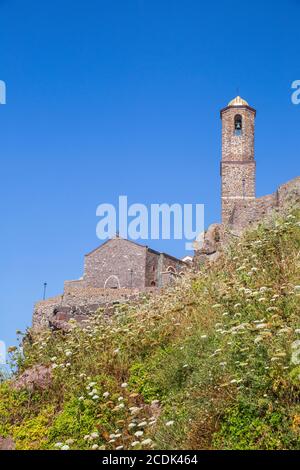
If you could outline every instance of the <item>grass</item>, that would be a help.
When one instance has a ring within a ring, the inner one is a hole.
[[[24,338],[24,355],[12,350],[18,373],[36,364],[52,366],[54,381],[47,391],[13,391],[6,379],[0,386],[0,436],[13,436],[18,449],[114,449],[118,448],[131,449],[300,449],[300,282],[299,275],[300,253],[300,234],[299,211],[267,227],[261,227],[248,233],[211,267],[202,267],[200,272],[187,274],[171,288],[152,298],[145,297],[139,305],[123,306],[111,321],[104,321],[100,312],[83,328],[75,326],[69,334],[45,331],[36,336],[32,332]]]

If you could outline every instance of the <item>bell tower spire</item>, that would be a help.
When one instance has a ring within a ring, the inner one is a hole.
[[[221,110],[222,128],[222,159],[221,163],[222,205],[222,223],[227,226],[233,225],[234,212],[236,203],[251,201],[255,199],[255,181],[256,165],[254,157],[254,145],[255,123],[256,111],[244,100],[240,96],[236,96],[225,108]]]

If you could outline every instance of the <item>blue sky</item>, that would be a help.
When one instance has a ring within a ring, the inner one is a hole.
[[[64,279],[73,279],[82,276],[83,255],[99,244],[95,232],[97,220],[95,213],[97,205],[104,202],[116,203],[120,194],[128,195],[129,203],[205,203],[207,224],[220,220],[220,189],[219,166],[221,148],[219,111],[236,95],[236,90],[258,110],[256,125],[257,196],[273,192],[279,184],[299,175],[299,139],[300,107],[291,104],[291,83],[300,77],[300,2],[296,0],[278,1],[227,1],[201,2],[197,0],[88,0],[84,2],[69,0],[45,2],[13,0],[0,0],[0,78],[7,84],[7,104],[0,107],[1,170],[0,179],[2,229],[0,233],[1,259],[0,338],[10,344],[15,341],[15,331],[30,325],[33,303],[42,297],[43,282],[48,281],[48,296],[61,293]],[[184,241],[154,241],[152,247],[179,256],[184,256]]]

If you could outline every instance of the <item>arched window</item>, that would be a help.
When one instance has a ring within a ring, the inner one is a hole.
[[[167,272],[174,274],[176,274],[176,271],[174,267],[172,266],[170,266],[167,268]]]
[[[235,135],[241,135],[242,133],[242,116],[240,115],[236,115],[234,119]]]
[[[104,284],[104,288],[117,289],[121,288],[120,287],[120,285],[119,278],[117,276],[113,275],[110,275],[106,280]]]

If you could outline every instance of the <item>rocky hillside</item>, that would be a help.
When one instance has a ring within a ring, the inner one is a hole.
[[[24,353],[11,350],[17,373],[12,380],[3,381],[0,387],[0,445],[26,449],[292,449],[300,449],[300,213],[295,212],[270,227],[261,227],[249,233],[212,266],[205,268],[198,274],[191,273],[159,296],[143,299],[139,305],[124,305],[111,320],[104,321],[100,311],[84,327],[73,324],[69,333],[47,331],[36,337],[28,334],[23,341]]]

